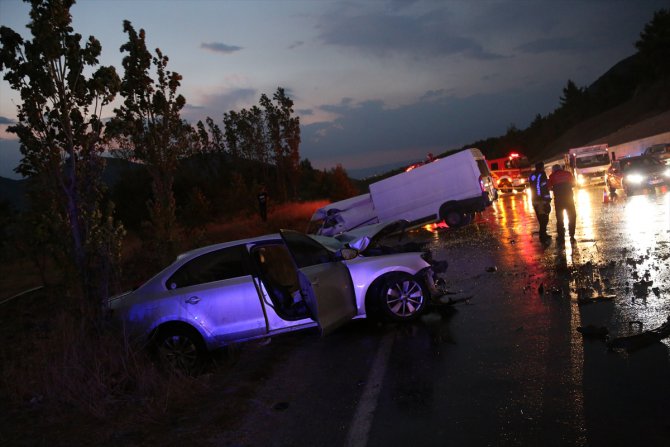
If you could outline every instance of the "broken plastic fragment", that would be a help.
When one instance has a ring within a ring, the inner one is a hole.
[[[587,325],[588,326],[581,327],[581,326],[577,328],[577,331],[581,333],[584,337],[603,338],[607,336],[609,332],[607,328],[603,326]]]

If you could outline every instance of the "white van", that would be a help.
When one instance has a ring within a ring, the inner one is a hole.
[[[317,210],[311,218],[309,231],[316,234],[330,236],[365,225],[402,219],[409,221],[409,225],[413,226],[443,220],[451,227],[457,227],[468,224],[472,221],[475,212],[483,211],[498,197],[485,158],[479,149],[471,148],[453,154],[369,185],[369,193],[330,204]]]

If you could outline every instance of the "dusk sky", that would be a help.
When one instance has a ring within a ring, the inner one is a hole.
[[[159,48],[170,57],[169,69],[184,75],[180,91],[188,101],[183,117],[193,124],[209,115],[221,126],[222,113],[256,105],[262,92],[271,96],[278,86],[286,88],[302,125],[301,155],[318,168],[330,168],[339,163],[353,173],[358,169],[422,159],[428,152],[439,153],[483,138],[503,134],[511,124],[524,129],[537,114],[547,114],[557,107],[562,89],[570,78],[580,86],[587,86],[620,60],[635,53],[634,43],[655,11],[668,6],[668,0],[547,0],[337,1],[91,0],[81,0],[71,9],[74,29],[85,38],[93,34],[102,44],[101,65],[114,65],[122,77],[120,46],[127,40],[121,26],[124,19],[130,20],[136,29],[145,28],[149,49]],[[4,80],[0,84],[0,176],[18,178],[12,171],[18,162],[18,143],[5,127],[16,119],[17,96]],[[0,0],[0,23],[28,37],[27,29],[29,5],[16,0]],[[105,115],[112,116],[113,107],[108,107]]]

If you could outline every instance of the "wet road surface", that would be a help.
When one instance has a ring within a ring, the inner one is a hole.
[[[269,344],[251,343],[239,347],[213,375],[212,395],[197,409],[185,409],[179,436],[195,441],[196,445],[252,446],[378,446],[401,445],[424,446],[565,446],[670,445],[670,339],[633,350],[608,350],[604,337],[583,336],[577,329],[590,327],[608,331],[611,340],[661,326],[670,314],[670,194],[624,197],[603,204],[602,190],[595,188],[577,192],[577,242],[556,244],[554,214],[549,225],[555,241],[548,245],[539,243],[534,215],[528,198],[522,194],[505,196],[467,228],[416,232],[412,237],[426,242],[437,259],[447,259],[450,267],[444,277],[453,299],[471,297],[467,303],[436,307],[414,324],[382,325],[358,319],[324,339],[310,331],[273,338]]]

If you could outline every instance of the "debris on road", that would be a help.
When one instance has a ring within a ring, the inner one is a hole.
[[[670,315],[664,324],[655,329],[643,331],[637,334],[621,337],[614,338],[607,341],[607,346],[609,350],[620,349],[624,349],[628,351],[633,351],[657,342],[665,338],[670,337]]]
[[[277,402],[272,408],[276,411],[283,411],[288,409],[289,407],[289,403],[287,402]]]
[[[469,301],[475,296],[471,295],[467,295],[469,296],[459,297],[454,297],[456,298],[446,296],[440,297],[438,300],[439,303],[449,305],[461,303],[470,304]]]
[[[578,300],[578,304],[582,305],[587,304],[589,304],[597,302],[610,302],[616,298],[616,295],[598,295],[600,296],[590,297],[579,297]]]
[[[597,338],[606,338],[609,333],[609,331],[605,326],[586,325],[588,326],[581,327],[581,326],[577,328],[577,331],[581,333],[584,337]]]

